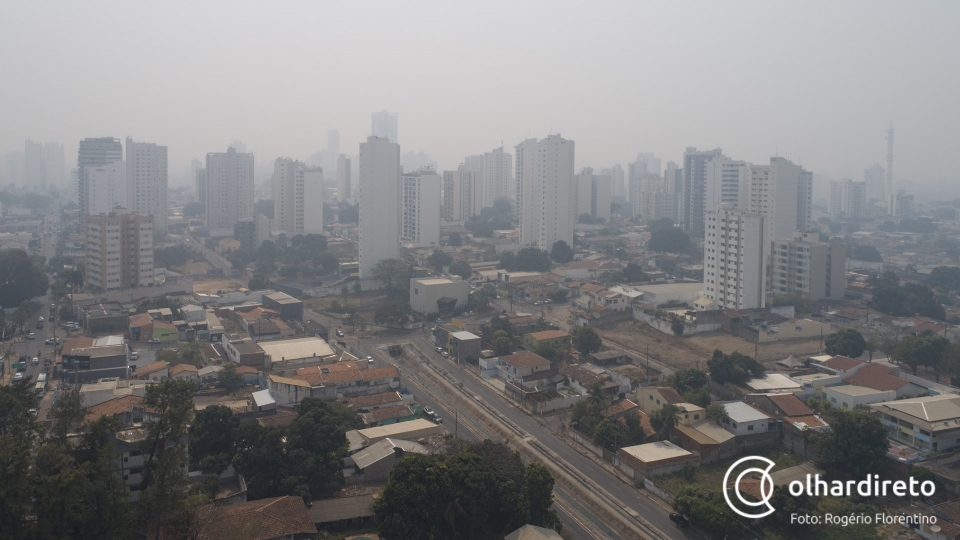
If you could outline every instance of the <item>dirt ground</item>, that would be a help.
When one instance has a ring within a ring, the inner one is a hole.
[[[241,283],[235,280],[222,278],[218,279],[209,279],[199,278],[194,280],[193,293],[214,294],[218,291],[236,292],[242,287]]]
[[[649,353],[650,357],[674,367],[695,366],[705,367],[705,362],[716,348],[726,353],[739,352],[752,356],[756,355],[761,363],[779,360],[791,355],[798,356],[816,354],[820,345],[819,338],[810,340],[795,340],[757,345],[752,342],[720,332],[712,332],[680,337],[664,334],[639,321],[631,320],[596,328],[603,338],[643,354]]]
[[[209,270],[213,268],[208,262],[204,261],[198,262],[190,262],[184,265],[183,269],[183,273],[188,274],[205,274]]]

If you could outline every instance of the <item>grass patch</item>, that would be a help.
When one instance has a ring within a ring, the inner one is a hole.
[[[689,480],[678,473],[651,478],[654,483],[672,493],[677,493],[684,485],[697,484],[709,489],[719,492],[722,486],[724,476],[728,468],[737,460],[744,456],[736,456],[736,457],[697,468],[693,479]],[[784,451],[778,448],[759,451],[752,454],[769,458],[776,463],[773,471],[779,470],[797,465],[806,461],[802,456]]]

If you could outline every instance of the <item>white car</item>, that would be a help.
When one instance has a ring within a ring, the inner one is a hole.
[[[24,375],[23,374],[22,372],[18,372],[16,373],[15,373],[12,380],[15,382],[20,381],[22,380]]]
[[[42,316],[38,317],[38,322],[44,322],[44,318],[45,317]]]
[[[38,365],[39,363],[39,358],[37,357],[33,357],[30,362],[32,366],[33,365]]]
[[[31,332],[29,332],[26,337],[26,339],[31,340],[37,339],[35,333]]]

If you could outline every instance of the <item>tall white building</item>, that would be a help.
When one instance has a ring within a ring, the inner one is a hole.
[[[372,113],[371,136],[388,139],[392,143],[398,143],[398,125],[397,114],[388,112],[385,110]]]
[[[812,207],[812,174],[784,158],[776,157],[770,159],[770,165],[754,165],[750,167],[751,172],[744,210],[763,215],[768,229],[766,236],[768,242],[792,238],[796,231],[807,232],[810,226]]]
[[[278,158],[275,162],[272,180],[272,194],[274,202],[274,230],[284,232],[290,237],[305,234],[318,234],[323,232],[323,206],[322,202],[323,174],[322,167],[307,167],[304,163],[288,158]]]
[[[154,280],[153,217],[115,211],[108,214],[94,215],[87,216],[85,222],[86,242],[85,246],[86,260],[86,271],[85,280],[88,285],[102,291],[130,288],[152,285]]]
[[[878,162],[872,166],[865,169],[864,174],[864,181],[867,187],[867,197],[869,201],[886,201],[886,195],[885,187],[886,181],[886,173],[884,168]]]
[[[122,161],[116,161],[109,164],[94,166],[88,166],[86,172],[87,183],[86,198],[86,206],[88,215],[109,214],[116,211],[117,207],[127,208],[127,198],[126,194],[127,186],[126,176],[127,170],[126,164]]]
[[[502,146],[482,155],[482,180],[484,192],[483,206],[492,206],[496,199],[503,197],[513,198],[511,191],[512,185],[512,155],[505,152]]]
[[[45,165],[43,154],[43,143],[36,143],[28,139],[25,142],[24,157],[25,155],[25,186],[40,186],[46,184]]]
[[[167,196],[168,180],[167,147],[149,143],[136,143],[128,136],[126,140],[127,168],[126,176],[127,186],[126,193],[127,201],[126,208],[133,213],[141,215],[154,215],[154,231],[162,235],[167,232]]]
[[[558,133],[541,140],[529,139],[516,146],[516,166],[518,189],[517,207],[519,212],[521,246],[534,245],[540,249],[550,251],[555,242],[562,240],[572,247],[574,226],[577,218],[574,214],[575,178],[574,169],[575,147],[574,141],[563,139]]]
[[[195,180],[196,190],[199,202],[205,206],[206,205],[207,183],[207,173],[206,169],[201,167],[195,170]]]
[[[611,178],[611,195],[613,199],[621,201],[628,200],[629,194],[625,180],[624,169],[618,164],[608,168],[600,170],[600,175],[607,176]]]
[[[898,190],[894,193],[891,193],[888,198],[888,214],[897,217],[909,217],[913,211],[914,197],[913,195],[909,195],[903,190]]]
[[[340,151],[340,136],[338,130],[328,130],[327,141],[327,150],[325,154],[325,162],[321,165],[327,172],[330,178],[338,178],[338,171]]]
[[[64,148],[62,144],[53,142],[44,143],[43,152],[43,157],[45,165],[45,180],[47,184],[58,186],[63,186],[65,176],[65,159]]]
[[[87,205],[89,198],[86,171],[88,166],[106,165],[123,159],[122,145],[119,139],[108,137],[101,138],[87,138],[79,142],[77,167],[78,179],[78,197],[79,209],[82,223],[82,217],[89,213]]]
[[[206,215],[210,236],[229,236],[233,234],[235,225],[240,219],[253,218],[254,198],[254,154],[238,152],[233,146],[223,153],[208,153],[206,157],[207,182]]]
[[[343,202],[351,199],[352,195],[351,188],[351,160],[347,158],[345,154],[340,154],[338,158],[337,171],[337,193],[338,201]]]
[[[867,200],[867,192],[868,190],[866,182],[855,182],[849,179],[831,181],[829,209],[830,214],[837,217],[843,217],[849,219],[860,219],[866,216]]]
[[[360,143],[359,164],[360,231],[359,248],[360,279],[368,280],[373,278],[373,270],[381,260],[399,258],[400,232],[399,200],[400,192],[400,146],[387,138],[370,136],[365,143]]]
[[[464,222],[474,215],[478,215],[480,210],[476,208],[475,201],[477,197],[475,195],[474,186],[478,183],[476,179],[477,173],[465,170],[465,166],[461,165],[457,171],[443,171],[442,207],[441,218],[444,222]]]
[[[715,307],[727,309],[748,309],[765,307],[765,286],[767,270],[767,254],[771,244],[766,235],[767,227],[763,215],[744,212],[725,206],[715,211],[707,213],[705,219],[704,250],[704,295],[713,302]]]
[[[719,148],[706,151],[698,151],[693,147],[688,147],[684,154],[682,196],[682,200],[680,208],[680,222],[688,233],[697,234],[704,229],[704,216],[706,208],[706,179],[708,163],[717,157],[722,157],[722,152]]]
[[[440,247],[440,216],[441,200],[440,177],[431,169],[423,169],[401,175],[400,198],[400,235],[402,243],[420,247]]]
[[[717,210],[722,205],[729,204],[742,209],[746,203],[746,187],[749,183],[751,173],[749,164],[743,161],[735,161],[723,155],[717,155],[705,163],[705,177],[704,192],[705,210],[708,212]]]
[[[23,185],[25,176],[25,161],[24,152],[20,151],[13,151],[4,156],[4,184]]]
[[[583,214],[588,214],[594,218],[601,218],[609,222],[611,214],[610,207],[612,201],[610,176],[594,174],[593,169],[588,167],[583,169],[576,177],[575,183],[574,210],[574,215],[578,217]]]

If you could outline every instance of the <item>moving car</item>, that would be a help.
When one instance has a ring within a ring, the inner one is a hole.
[[[139,352],[137,351],[132,351],[129,356],[130,360],[138,360],[139,358]]]
[[[423,413],[427,416],[432,418],[432,417],[436,415],[436,414],[431,407],[427,406],[426,405],[423,409]]]
[[[337,337],[344,337],[344,335],[345,335],[343,331],[339,329],[337,329],[336,332],[335,331]]]
[[[148,340],[147,343],[152,344],[159,344],[161,339],[155,338]]]
[[[42,316],[38,317],[38,322],[44,322],[44,318],[45,317]]]
[[[31,332],[29,332],[26,337],[28,340],[32,340],[36,339],[36,337],[35,333]]]
[[[440,353],[442,357],[447,358],[449,357],[449,355],[447,351],[443,351]]]
[[[43,342],[47,345],[51,345],[55,344],[55,342],[53,338],[48,338]]]
[[[686,517],[681,514],[677,513],[670,513],[669,518],[681,527],[685,527],[689,526],[689,521]]]
[[[370,356],[366,356],[366,360],[367,360],[369,364],[373,364],[374,362],[373,358]]]
[[[38,365],[39,363],[39,358],[37,357],[33,357],[31,360],[31,365]]]
[[[24,375],[23,374],[22,372],[18,372],[16,373],[15,373],[12,380],[15,382],[20,381],[22,380]]]

